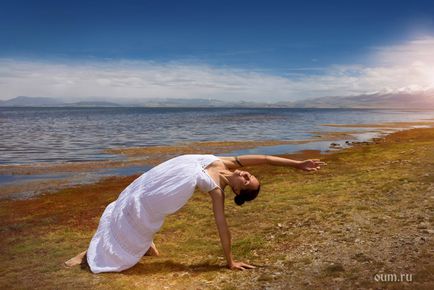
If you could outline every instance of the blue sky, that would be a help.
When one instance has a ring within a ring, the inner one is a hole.
[[[0,1],[0,61],[10,69],[22,71],[23,67],[52,66],[51,72],[64,68],[64,79],[73,76],[72,68],[89,71],[89,66],[97,70],[129,71],[145,73],[144,70],[178,72],[176,81],[181,70],[196,70],[199,75],[211,73],[213,77],[229,73],[246,78],[253,73],[263,74],[264,80],[274,77],[276,82],[290,80],[284,89],[290,91],[296,80],[334,75],[343,67],[346,75],[355,76],[366,73],[364,69],[378,67],[381,62],[377,57],[389,47],[393,53],[420,40],[428,41],[430,47],[434,29],[434,2],[429,1],[260,1],[45,1]],[[359,91],[327,91],[325,84],[318,94],[300,94],[300,89],[292,95],[277,95],[276,100],[289,100],[297,96],[314,97],[324,94],[353,94]],[[72,97],[73,90],[64,86],[64,90],[40,90],[40,94]],[[206,90],[191,96],[198,97],[216,97],[226,95],[221,91],[210,94]],[[8,86],[0,98],[14,97],[19,91]],[[106,91],[93,88],[87,96],[99,96],[108,95]],[[175,97],[173,93],[159,94],[147,92],[144,97]],[[20,87],[30,89],[32,83],[23,75]],[[203,80],[194,78],[188,82],[202,84]],[[207,88],[212,87],[212,81],[208,78]],[[391,88],[379,85],[378,90]],[[80,92],[82,98],[86,97],[86,92]],[[249,94],[244,92],[242,98],[247,98]],[[188,97],[187,90],[181,97]],[[136,99],[139,94],[132,94]],[[251,98],[260,99],[259,95]],[[140,74],[139,79],[146,77]]]

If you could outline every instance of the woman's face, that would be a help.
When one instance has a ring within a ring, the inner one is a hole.
[[[252,190],[256,190],[259,186],[259,182],[255,176],[246,171],[239,170],[235,170],[233,173],[233,184],[232,186],[233,190],[236,194],[240,194],[240,190],[248,190],[248,189]]]

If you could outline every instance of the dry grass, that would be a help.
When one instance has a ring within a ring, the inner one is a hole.
[[[318,173],[299,172],[289,168],[273,168],[265,166],[250,170],[262,178],[262,191],[257,200],[240,207],[234,205],[228,192],[227,213],[233,237],[233,251],[236,258],[259,266],[254,270],[239,272],[227,270],[214,223],[209,196],[198,192],[182,210],[166,219],[163,229],[157,235],[155,241],[162,257],[146,257],[136,266],[122,273],[94,275],[86,269],[64,269],[61,263],[86,248],[103,210],[134,177],[106,179],[96,184],[78,186],[29,200],[0,202],[0,231],[1,247],[0,288],[72,288],[211,289],[251,289],[274,288],[278,289],[347,288],[434,289],[433,229],[434,217],[434,129],[414,129],[395,133],[370,145],[360,145],[321,157],[330,164]],[[373,276],[378,273],[413,274],[413,282],[376,282]]]

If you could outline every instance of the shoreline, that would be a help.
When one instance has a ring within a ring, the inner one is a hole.
[[[434,220],[431,212],[434,207],[434,128],[415,128],[390,134],[372,143],[363,143],[329,154],[317,154],[329,165],[314,173],[296,171],[291,168],[264,166],[247,168],[254,174],[260,177],[263,190],[256,201],[237,208],[231,200],[232,194],[229,189],[226,211],[233,236],[233,251],[236,258],[261,266],[251,271],[233,272],[226,269],[213,219],[208,196],[198,193],[177,213],[168,217],[163,228],[156,236],[156,244],[163,256],[143,258],[139,264],[125,272],[96,276],[81,268],[63,269],[62,263],[85,248],[97,225],[102,212],[136,176],[109,177],[98,182],[61,189],[57,192],[23,200],[0,200],[1,273],[0,288],[18,288],[89,288],[107,287],[120,288],[129,286],[159,288],[166,286],[183,289],[194,288],[237,288],[241,289],[264,288],[371,288],[432,289],[434,268],[432,249],[434,245]],[[413,282],[385,284],[377,282],[371,278],[378,273],[408,273],[413,275]],[[313,152],[307,152],[313,159]]]
[[[229,155],[254,154],[284,155],[294,159],[299,158],[303,159],[314,158],[363,143],[372,143],[398,131],[407,130],[414,128],[434,126],[434,118],[433,121],[401,122],[393,122],[373,124],[325,124],[321,126],[330,127],[357,128],[369,128],[373,130],[366,130],[310,132],[314,138],[303,140],[266,140],[189,142],[179,143],[169,146],[133,147],[104,149],[102,153],[107,153],[119,156],[120,160],[107,160],[83,162],[39,163],[13,165],[12,164],[0,165],[0,199],[11,199],[30,198],[42,194],[77,185],[94,183],[104,178],[115,176],[127,176],[145,172],[160,162],[182,154],[213,154],[225,156]]]

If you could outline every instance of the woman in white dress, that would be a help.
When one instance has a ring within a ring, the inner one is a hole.
[[[162,163],[141,175],[122,191],[117,200],[109,204],[102,215],[97,230],[90,243],[88,250],[65,262],[66,266],[73,266],[86,261],[93,273],[110,272],[119,272],[134,266],[145,255],[159,255],[158,251],[153,242],[153,236],[161,227],[166,216],[175,212],[185,205],[197,186],[203,192],[208,193],[211,197],[215,219],[228,268],[240,270],[254,268],[254,266],[233,260],[231,249],[231,237],[224,213],[225,186],[229,186],[235,194],[234,200],[237,205],[241,205],[246,201],[254,200],[259,192],[260,184],[256,177],[247,172],[237,169],[246,166],[250,166],[266,164],[278,166],[289,166],[307,171],[314,171],[327,164],[317,159],[312,159],[300,161],[265,155],[244,155],[236,157],[217,157],[213,155],[196,155],[192,154],[179,156]]]

